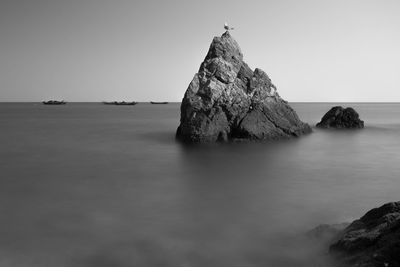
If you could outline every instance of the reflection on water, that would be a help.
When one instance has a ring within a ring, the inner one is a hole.
[[[398,180],[400,153],[400,144],[397,140],[400,133],[399,104],[352,104],[366,122],[366,129],[359,131],[330,131],[315,129],[312,134],[294,140],[265,143],[249,143],[186,146],[176,142],[174,136],[179,117],[179,104],[159,105],[139,104],[133,107],[106,106],[95,104],[72,104],[54,107],[30,104],[0,104],[1,141],[0,218],[0,266],[237,266],[330,266],[325,247],[305,238],[303,233],[321,223],[334,223],[352,220],[371,208],[389,201],[396,201],[400,185]],[[292,104],[302,119],[314,125],[333,104]]]

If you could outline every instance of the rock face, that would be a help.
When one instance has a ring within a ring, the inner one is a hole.
[[[344,108],[340,106],[335,106],[326,113],[321,120],[316,126],[320,128],[364,128],[364,122],[359,119],[359,114],[352,108]]]
[[[206,142],[225,141],[236,139],[268,140],[286,138],[303,134],[311,131],[309,125],[300,121],[295,111],[278,94],[268,75],[260,69],[252,70],[243,60],[243,55],[238,44],[227,31],[220,37],[215,37],[203,62],[188,87],[181,104],[181,120],[176,135],[178,139],[188,142]]]
[[[350,224],[338,237],[334,243],[330,247],[330,252],[333,253],[346,263],[352,266],[374,267],[377,266],[400,266],[400,202],[396,202],[386,204],[378,208],[372,209],[359,219]]]

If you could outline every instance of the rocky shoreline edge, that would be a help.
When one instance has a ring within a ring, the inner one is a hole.
[[[326,224],[320,225],[306,234],[310,237],[318,239],[327,245],[330,256],[345,266],[372,267],[393,267],[400,266],[400,202],[390,202],[369,211],[360,218],[350,223],[334,224],[330,225]]]

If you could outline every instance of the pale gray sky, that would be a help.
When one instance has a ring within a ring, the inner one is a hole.
[[[241,46],[245,60],[252,68],[259,67],[269,74],[282,97],[289,101],[400,101],[400,0],[279,0],[271,1],[201,0],[164,1],[140,0],[0,0],[0,101],[40,101],[46,99],[64,99],[69,101],[133,100],[142,101],[157,100],[180,101],[187,87],[205,56],[213,37],[222,34],[225,20],[236,29],[231,33]]]

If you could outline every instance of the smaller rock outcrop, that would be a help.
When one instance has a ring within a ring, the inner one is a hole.
[[[360,120],[359,115],[354,109],[350,107],[346,108],[339,106],[335,106],[326,113],[321,120],[316,126],[320,128],[364,128],[364,121]]]
[[[353,222],[338,235],[335,242],[330,247],[330,252],[335,255],[343,262],[352,266],[369,267],[385,266],[389,267],[394,266],[400,266],[400,202],[388,203],[378,208],[372,209],[359,219]]]

